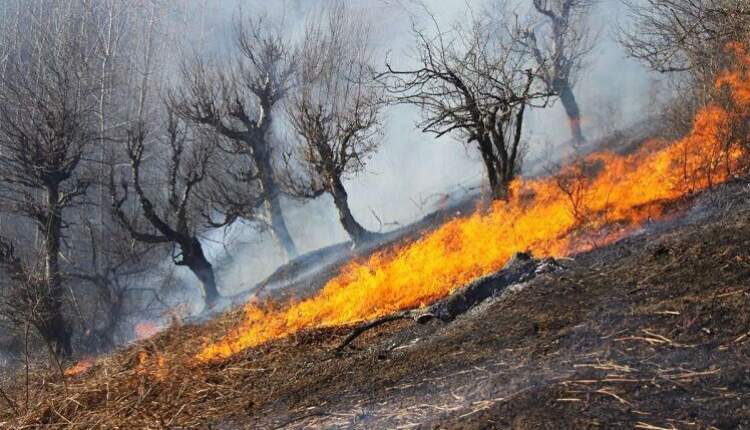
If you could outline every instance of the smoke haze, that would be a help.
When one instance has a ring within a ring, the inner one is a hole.
[[[482,185],[483,167],[477,154],[449,135],[439,139],[423,133],[415,127],[420,112],[410,107],[397,106],[387,109],[385,119],[385,134],[380,150],[367,164],[366,171],[345,183],[354,215],[366,228],[376,231],[388,230],[414,221],[435,209],[444,195],[463,192]],[[591,26],[600,36],[587,68],[582,72],[575,89],[582,109],[582,121],[585,132],[591,140],[644,118],[651,100],[642,96],[647,93],[654,79],[639,64],[627,59],[612,34],[601,30],[607,22],[618,21],[624,7],[616,0],[599,2],[591,18]],[[230,54],[232,21],[239,10],[245,17],[263,13],[281,24],[292,40],[303,33],[305,17],[331,1],[325,0],[244,1],[228,0],[215,1],[197,0],[183,9],[187,26],[195,29],[188,45],[182,47],[182,52],[196,52],[219,58]],[[263,279],[285,261],[283,253],[267,232],[259,232],[253,224],[243,223],[226,230],[215,231],[203,237],[210,259],[217,264],[223,294],[233,294],[247,289]],[[346,3],[371,19],[378,54],[375,63],[384,66],[386,57],[393,66],[407,68],[415,64],[411,32],[412,19],[418,26],[429,29],[433,25],[417,2],[406,0],[358,0]],[[347,240],[331,200],[327,195],[311,202],[285,201],[286,216],[290,231],[302,253]],[[560,103],[550,108],[532,111],[526,124],[526,136],[529,147],[527,166],[537,163],[562,148],[567,150],[569,133],[566,117]],[[471,13],[484,7],[485,1],[430,0],[425,2],[442,28],[447,28],[457,20],[470,18]],[[276,123],[279,137],[288,138],[283,127],[283,115],[279,112]],[[188,283],[195,283],[187,271],[181,278]],[[520,1],[516,10],[524,11],[530,6]]]

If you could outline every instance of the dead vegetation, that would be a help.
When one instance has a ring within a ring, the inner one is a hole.
[[[237,311],[202,326],[176,327],[113,355],[96,360],[91,368],[64,382],[54,374],[32,373],[28,401],[23,388],[4,383],[0,421],[7,428],[53,427],[58,428],[202,428],[230,426],[252,428],[366,427],[385,428],[593,428],[597,427],[654,429],[689,428],[733,428],[750,423],[747,405],[750,392],[750,318],[745,310],[750,304],[750,259],[746,254],[750,240],[746,186],[734,183],[712,194],[737,204],[699,204],[685,219],[698,222],[651,227],[647,232],[565,262],[567,270],[540,275],[446,324],[436,319],[423,325],[397,321],[368,331],[351,343],[345,355],[337,356],[333,351],[352,330],[346,327],[308,331],[243,352],[223,362],[199,366],[191,359],[206,339],[218,337],[232,329],[242,317]]]

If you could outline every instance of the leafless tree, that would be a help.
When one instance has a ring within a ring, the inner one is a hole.
[[[453,133],[464,139],[467,144],[476,144],[482,157],[492,193],[493,198],[508,198],[509,184],[521,170],[523,122],[527,107],[534,104],[545,105],[551,93],[541,83],[539,66],[534,67],[528,53],[516,40],[517,29],[506,23],[502,26],[485,17],[479,17],[467,25],[457,26],[450,32],[443,32],[435,21],[435,35],[430,35],[419,29],[414,29],[419,67],[400,71],[387,64],[387,71],[379,76],[396,103],[410,104],[421,108],[423,117],[420,126],[424,132],[431,133],[438,137]]]
[[[49,300],[49,294],[47,282],[32,266],[28,266],[18,252],[12,240],[3,236],[0,239],[0,266],[3,272],[3,281],[2,314],[16,326],[24,324],[32,324],[47,342],[54,347],[52,338],[44,335],[49,329],[49,312],[45,309],[44,302]]]
[[[71,323],[76,323],[78,349],[87,353],[98,352],[115,347],[130,315],[148,311],[157,292],[140,284],[142,277],[158,275],[159,258],[144,258],[164,249],[154,245],[143,244],[133,240],[111,211],[108,175],[112,161],[121,155],[122,137],[129,126],[145,117],[158,121],[160,117],[152,113],[156,105],[154,96],[162,78],[159,74],[170,58],[166,48],[171,42],[167,33],[169,6],[164,2],[143,1],[98,0],[89,4],[89,32],[96,41],[97,48],[89,60],[97,79],[96,108],[96,126],[97,140],[85,156],[94,180],[86,197],[90,204],[69,216],[72,227],[66,253],[66,278],[71,280],[68,294],[71,305]],[[135,209],[132,205],[127,208],[131,216]]]
[[[76,282],[77,288],[70,290],[76,310],[77,320],[81,327],[81,336],[79,340],[79,348],[88,352],[100,352],[110,350],[118,346],[129,317],[133,315],[143,316],[165,308],[158,286],[153,285],[159,273],[155,268],[162,256],[163,248],[156,244],[143,243],[133,239],[128,231],[120,225],[100,224],[100,218],[91,219],[87,214],[81,214],[79,236],[76,241],[81,249],[80,256],[72,261],[64,277]],[[130,204],[128,217],[132,217],[138,208]],[[142,281],[150,278],[148,284]],[[107,240],[102,244],[101,237]]]
[[[596,214],[590,209],[591,189],[592,180],[600,173],[604,164],[595,160],[591,160],[579,153],[575,152],[561,163],[555,162],[546,167],[547,175],[553,179],[559,190],[569,203],[569,210],[575,221],[577,228],[583,228],[596,221]]]
[[[623,0],[630,11],[630,25],[620,29],[620,41],[630,56],[643,62],[654,70],[668,75],[673,94],[661,113],[663,131],[670,137],[681,137],[693,127],[696,111],[707,104],[718,104],[731,113],[731,123],[723,127],[727,137],[723,140],[726,154],[735,145],[747,146],[746,132],[748,115],[745,107],[737,105],[722,87],[716,85],[717,78],[727,70],[744,70],[745,66],[730,46],[736,42],[737,46],[746,46],[750,40],[750,8],[746,0],[648,0],[636,3],[629,0]],[[708,158],[704,167],[708,173],[712,171]]]
[[[579,105],[573,90],[586,58],[594,46],[594,39],[588,23],[588,15],[596,0],[533,0],[533,7],[542,20],[534,20],[532,25],[521,34],[521,42],[529,48],[540,69],[540,77],[544,83],[560,100],[568,118],[574,144],[579,144],[585,141],[581,125],[581,114]]]
[[[221,67],[210,67],[205,60],[197,59],[182,66],[182,85],[170,95],[171,105],[182,118],[213,130],[223,136],[221,150],[241,160],[234,165],[242,169],[233,173],[234,179],[244,184],[247,189],[247,195],[237,192],[229,192],[215,197],[223,199],[216,202],[226,216],[251,220],[259,219],[257,207],[252,205],[255,201],[255,189],[260,187],[264,196],[261,204],[273,234],[291,259],[297,255],[296,245],[289,233],[283,216],[280,198],[282,193],[275,174],[274,159],[276,147],[272,134],[272,127],[276,107],[288,91],[294,66],[294,53],[280,31],[274,30],[271,23],[263,19],[244,21],[240,16],[235,25],[235,43],[238,56],[236,64],[226,64]]]
[[[69,227],[64,218],[64,212],[80,203],[91,183],[82,159],[96,138],[93,125],[96,82],[88,63],[94,45],[88,39],[79,9],[62,7],[59,3],[52,3],[48,12],[28,20],[29,27],[20,38],[16,50],[9,56],[0,88],[0,180],[4,186],[0,190],[4,210],[20,215],[34,222],[41,245],[39,253],[28,253],[29,258],[40,257],[40,262],[30,261],[22,263],[27,267],[40,269],[43,276],[34,283],[39,299],[35,313],[38,317],[33,323],[45,340],[54,346],[55,352],[67,357],[72,353],[71,329],[63,314],[64,290],[60,259],[64,231]]]
[[[377,148],[381,137],[381,114],[383,103],[383,89],[372,80],[372,66],[368,63],[372,57],[368,24],[357,18],[341,2],[312,19],[307,24],[295,78],[295,84],[286,104],[286,112],[296,138],[296,145],[293,153],[296,164],[288,163],[288,186],[296,196],[311,198],[326,192],[333,198],[342,225],[355,244],[361,244],[373,236],[352,215],[343,181],[347,176],[359,173],[364,167],[366,161]]]
[[[213,267],[206,257],[197,234],[200,227],[200,213],[206,213],[197,188],[207,182],[212,157],[216,149],[216,142],[183,122],[169,109],[166,122],[165,143],[150,137],[144,124],[138,124],[128,133],[127,148],[130,170],[130,181],[124,175],[118,191],[115,168],[111,169],[110,184],[113,212],[135,240],[149,244],[172,244],[178,251],[173,253],[173,262],[179,266],[186,266],[201,282],[206,305],[210,308],[219,297]],[[164,171],[166,175],[161,178],[166,187],[166,203],[159,205],[159,201],[149,196],[144,179],[145,171],[146,151],[151,150],[150,156],[158,159],[157,151],[165,146],[169,149]],[[150,229],[143,229],[138,220],[129,217],[123,207],[129,200],[130,182],[135,192],[135,197],[143,219]]]
[[[621,30],[619,39],[629,55],[646,63],[653,69],[660,72],[689,72],[704,76],[710,83],[714,74],[725,67],[723,48],[727,42],[747,42],[750,35],[750,10],[745,0],[647,0],[643,2],[624,1],[629,10],[631,25]]]

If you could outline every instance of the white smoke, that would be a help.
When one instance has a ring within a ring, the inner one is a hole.
[[[484,176],[482,164],[474,151],[449,136],[438,139],[420,132],[415,126],[420,113],[411,107],[392,107],[386,113],[386,133],[380,150],[368,164],[365,172],[346,182],[353,214],[366,227],[372,230],[388,230],[414,221],[433,210],[441,195],[479,186]],[[592,26],[600,31],[599,42],[575,89],[582,110],[585,133],[594,137],[642,118],[651,100],[642,96],[649,90],[652,78],[636,63],[626,58],[613,35],[612,24],[621,13],[622,5],[616,0],[607,0],[599,3],[592,19]],[[219,282],[223,294],[233,294],[247,289],[263,279],[285,262],[283,254],[267,232],[261,234],[250,224],[239,224],[226,231],[215,231],[205,235],[203,242],[212,261],[225,261]],[[306,15],[333,0],[281,0],[277,1],[195,0],[194,11],[209,7],[210,13],[193,12],[198,31],[191,38],[200,40],[190,49],[202,49],[211,55],[230,55],[232,20],[241,5],[242,14],[265,13],[276,18],[283,17],[283,25],[290,35],[300,35]],[[412,19],[422,20],[426,18],[420,6],[411,0],[355,0],[347,3],[370,18],[384,66],[386,52],[391,63],[400,67],[413,67],[411,27]],[[330,198],[325,196],[311,202],[286,202],[286,215],[290,231],[302,253],[347,240]],[[526,132],[530,147],[529,162],[543,158],[543,149],[558,148],[568,140],[567,118],[558,102],[549,109],[533,111],[529,117]],[[483,6],[485,1],[430,0],[425,2],[441,26],[447,27]],[[183,280],[195,283],[190,273],[184,273]],[[227,260],[227,249],[232,256]]]

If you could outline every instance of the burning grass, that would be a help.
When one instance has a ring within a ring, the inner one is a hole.
[[[539,278],[522,290],[448,325],[437,323],[420,326],[405,322],[378,328],[357,341],[359,347],[338,358],[332,351],[350,331],[349,326],[305,331],[246,350],[218,363],[198,364],[193,358],[203,347],[202,338],[228,332],[245,318],[242,312],[230,313],[201,326],[174,326],[123,351],[95,360],[90,368],[64,383],[54,374],[32,373],[30,403],[25,402],[23,389],[6,392],[18,412],[7,411],[0,393],[0,421],[12,428],[58,427],[63,428],[322,428],[351,427],[392,428],[430,424],[442,428],[484,428],[493,421],[500,428],[589,428],[616,423],[631,429],[637,423],[676,428],[736,428],[738,420],[750,418],[740,406],[746,401],[750,322],[746,309],[750,304],[750,260],[746,257],[750,239],[750,194],[744,191],[745,204],[730,194],[735,220],[717,223],[718,215],[703,225],[680,227],[655,236],[647,232],[566,261],[569,270]],[[737,183],[735,190],[747,190]]]
[[[560,255],[605,245],[640,227],[644,221],[663,217],[671,205],[691,194],[729,180],[745,162],[745,155],[726,134],[737,114],[714,104],[700,111],[689,136],[676,142],[653,141],[630,155],[595,153],[582,162],[596,172],[579,176],[576,163],[561,172],[583,182],[575,198],[560,191],[559,182],[553,178],[514,182],[512,198],[468,217],[453,220],[420,239],[349,264],[314,297],[286,305],[254,303],[202,326],[175,326],[114,355],[83,363],[62,383],[58,377],[35,372],[27,401],[22,390],[0,393],[0,401],[13,406],[14,412],[0,415],[18,427],[49,425],[74,428],[110,427],[133,428],[202,427],[252,419],[295,426],[319,411],[312,406],[345,401],[353,408],[359,384],[384,396],[396,384],[416,388],[429,377],[446,381],[447,393],[454,395],[455,376],[468,366],[484,366],[488,360],[497,360],[497,368],[470,376],[466,401],[440,403],[437,410],[454,415],[456,422],[509,418],[513,407],[543,408],[539,415],[561,413],[557,405],[594,405],[601,409],[616,407],[613,420],[640,411],[639,428],[665,426],[670,418],[644,410],[650,397],[626,387],[648,380],[672,384],[690,392],[692,381],[713,380],[701,408],[729,393],[741,400],[740,388],[722,391],[724,381],[735,381],[724,370],[747,349],[747,324],[737,313],[747,305],[747,289],[736,287],[748,279],[748,267],[740,249],[746,251],[747,224],[714,228],[678,243],[668,262],[650,256],[609,259],[607,272],[588,273],[579,280],[553,281],[556,287],[535,290],[488,313],[487,321],[459,322],[453,332],[432,343],[373,355],[336,358],[330,352],[351,324],[434,302],[478,277],[496,271],[518,250],[530,250],[539,255]],[[735,71],[722,76],[717,85],[729,89],[739,110],[750,109],[750,76]],[[569,373],[556,371],[552,390],[529,383],[544,373],[540,363],[565,354]],[[510,394],[487,391],[483,398],[469,398],[480,378],[487,378],[488,386],[508,387]],[[615,317],[597,307],[611,295],[629,304]],[[728,365],[703,366],[707,349]],[[600,320],[583,336],[576,333],[588,322],[589,311]],[[665,363],[645,372],[644,359]],[[390,366],[388,355],[398,353],[404,361]],[[710,346],[700,342],[704,328],[711,334]],[[652,387],[659,396],[670,396],[658,382]],[[519,374],[528,379],[510,384],[505,379]],[[425,399],[425,390],[413,392],[415,399]],[[401,393],[390,400],[397,404],[406,398]],[[736,288],[721,291],[731,281]]]
[[[734,103],[733,111],[718,105],[707,105],[697,114],[691,134],[676,142],[652,141],[631,154],[623,156],[610,153],[596,153],[563,169],[560,175],[578,181],[575,195],[561,190],[560,177],[515,181],[511,186],[511,199],[493,203],[489,210],[453,220],[414,242],[376,253],[367,259],[350,263],[317,294],[308,299],[283,305],[253,302],[246,305],[242,323],[225,336],[205,346],[195,358],[203,363],[227,358],[243,350],[308,329],[352,324],[431,304],[477,278],[498,271],[516,251],[528,250],[537,255],[559,256],[579,252],[612,242],[639,228],[644,221],[663,217],[668,206],[692,193],[706,189],[726,181],[746,166],[746,155],[741,147],[733,144],[732,124],[750,113],[750,77],[744,69],[725,73],[717,82],[718,87],[728,89]],[[743,66],[750,66],[750,58],[739,45],[730,46]],[[578,170],[582,166],[597,166],[596,173],[583,175]]]

